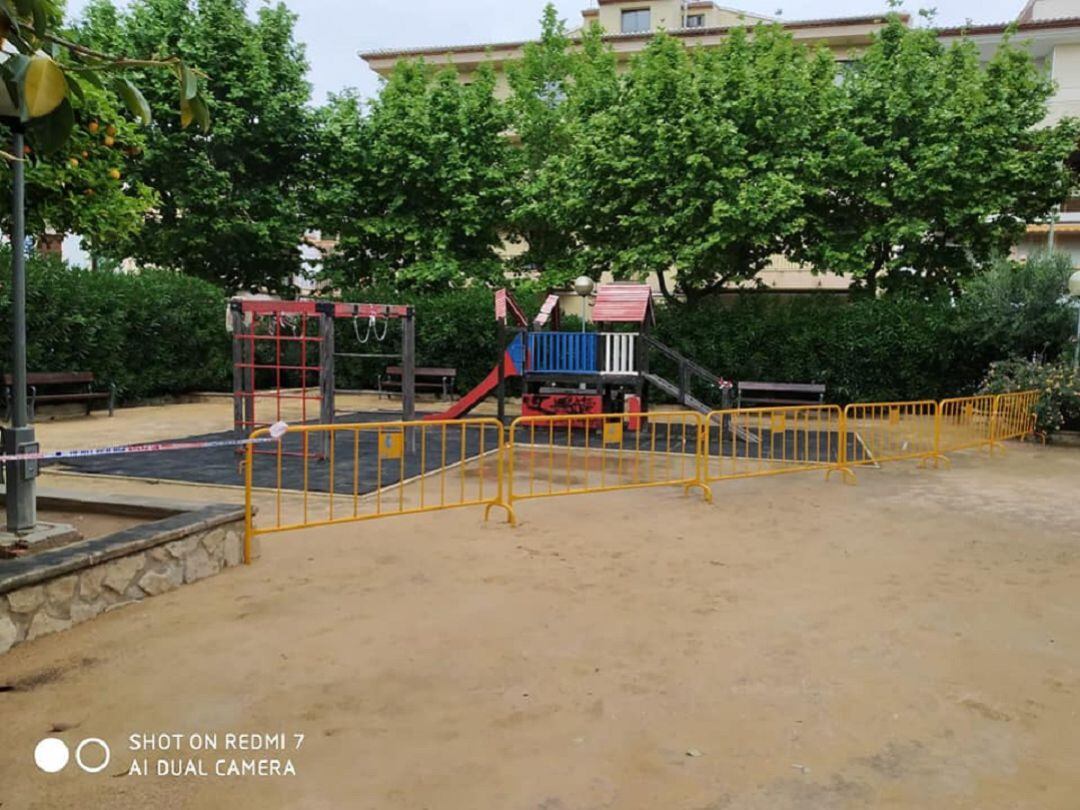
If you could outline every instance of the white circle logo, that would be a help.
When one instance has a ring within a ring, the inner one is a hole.
[[[107,767],[110,761],[111,754],[109,746],[102,740],[98,738],[88,738],[81,741],[76,750],[76,761],[80,768],[86,772],[92,774],[99,773]],[[96,744],[103,750],[104,754],[103,760],[99,765],[93,766],[85,764],[82,759],[83,749],[89,744]]]
[[[35,763],[41,770],[47,773],[56,773],[62,770],[68,763],[70,755],[67,745],[61,740],[57,738],[44,738],[36,746],[34,752]]]

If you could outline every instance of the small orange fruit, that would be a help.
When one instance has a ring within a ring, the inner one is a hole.
[[[69,159],[69,163],[72,168],[77,168],[79,165],[79,161],[77,158],[73,157]]]
[[[121,174],[120,170],[114,168],[109,171],[109,177],[114,180],[121,180]]]
[[[115,136],[117,133],[117,128],[113,125],[109,125],[106,130],[106,134],[109,136]]]
[[[91,134],[95,134],[100,130],[100,125],[97,121],[93,121],[88,124],[88,130]]]
[[[114,145],[115,139],[111,136],[106,136],[103,140],[103,142],[106,147],[110,147]]]

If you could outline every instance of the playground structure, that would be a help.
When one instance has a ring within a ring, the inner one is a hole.
[[[698,491],[711,502],[713,483],[810,471],[841,474],[846,483],[855,483],[855,469],[908,460],[937,467],[957,450],[983,449],[991,454],[1009,440],[1025,438],[1034,433],[1037,392],[929,401],[796,406],[717,410],[704,415],[689,411],[592,414],[523,415],[506,428],[497,418],[304,426],[291,431],[276,445],[274,465],[257,467],[253,447],[248,448],[245,468],[247,548],[260,535],[470,506],[484,506],[486,518],[498,507],[514,525],[516,504],[524,500],[666,486]],[[329,468],[319,472],[295,445],[308,446],[314,439],[328,447]],[[276,508],[257,526],[252,508],[254,487],[273,494]],[[302,510],[287,516],[282,508],[287,496],[302,498]],[[284,464],[291,445],[303,459],[301,468]],[[260,428],[252,437],[265,438],[270,430]],[[406,432],[416,438],[406,445]]]
[[[235,299],[230,302],[230,326],[233,337],[233,378],[234,430],[239,438],[283,420],[302,425],[315,424],[332,425],[337,419],[335,364],[337,359],[400,358],[403,371],[402,386],[402,418],[407,422],[415,417],[415,314],[412,306],[329,302]],[[401,322],[401,354],[336,352],[336,323],[350,319],[360,345],[374,338],[381,343],[386,337],[391,319]],[[327,448],[319,446],[314,451],[322,458]]]
[[[648,412],[652,390],[659,389],[685,407],[704,415],[711,407],[693,394],[694,381],[719,394],[724,405],[729,405],[730,383],[655,339],[649,332],[654,320],[652,289],[644,284],[613,283],[598,287],[592,319],[597,331],[561,331],[558,295],[549,295],[532,323],[508,290],[498,290],[494,300],[503,358],[483,381],[444,412],[425,417],[430,420],[457,419],[467,416],[483,399],[495,393],[499,400],[499,419],[505,423],[505,380],[516,377],[523,380],[522,416],[564,416]],[[657,354],[677,369],[675,382],[660,375],[649,360]],[[640,419],[631,419],[630,428],[637,429]]]

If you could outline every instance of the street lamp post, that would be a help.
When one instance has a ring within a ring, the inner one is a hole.
[[[1068,283],[1069,294],[1073,298],[1076,305],[1078,322],[1077,323],[1077,344],[1074,351],[1074,369],[1080,369],[1080,271],[1076,271],[1070,277]]]
[[[3,451],[6,455],[37,451],[34,429],[30,423],[27,396],[26,287],[25,256],[25,189],[24,130],[21,122],[8,120],[12,133],[12,161],[11,298],[12,330],[11,339],[12,412],[8,415],[11,425],[3,430]],[[7,531],[17,533],[32,530],[36,524],[35,480],[37,473],[37,462],[9,461],[5,466]]]
[[[574,283],[574,290],[581,298],[582,302],[581,331],[586,332],[587,310],[588,300],[595,288],[595,284],[593,280],[587,276],[579,276]]]

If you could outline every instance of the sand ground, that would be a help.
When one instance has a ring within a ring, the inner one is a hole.
[[[669,488],[519,503],[520,528],[488,523],[475,508],[266,537],[259,563],[124,609],[0,656],[0,769],[0,808],[394,808],[568,810],[581,808],[827,810],[834,808],[1075,808],[1080,790],[1080,545],[1080,454],[1072,450],[1011,444],[1006,457],[959,453],[952,470],[924,471],[905,463],[860,472],[857,488],[824,482],[819,472],[718,484],[713,506]],[[163,733],[304,733],[300,751],[149,754],[129,751],[128,734]],[[134,759],[199,759],[212,775],[218,758],[290,758],[295,777],[126,776]],[[31,762],[35,742],[51,733],[73,744],[89,736],[109,741],[113,759],[102,774],[42,774]],[[49,475],[53,486],[153,491],[155,484]],[[178,410],[123,433],[125,441],[174,437]],[[163,495],[219,500],[231,490],[158,484]]]

